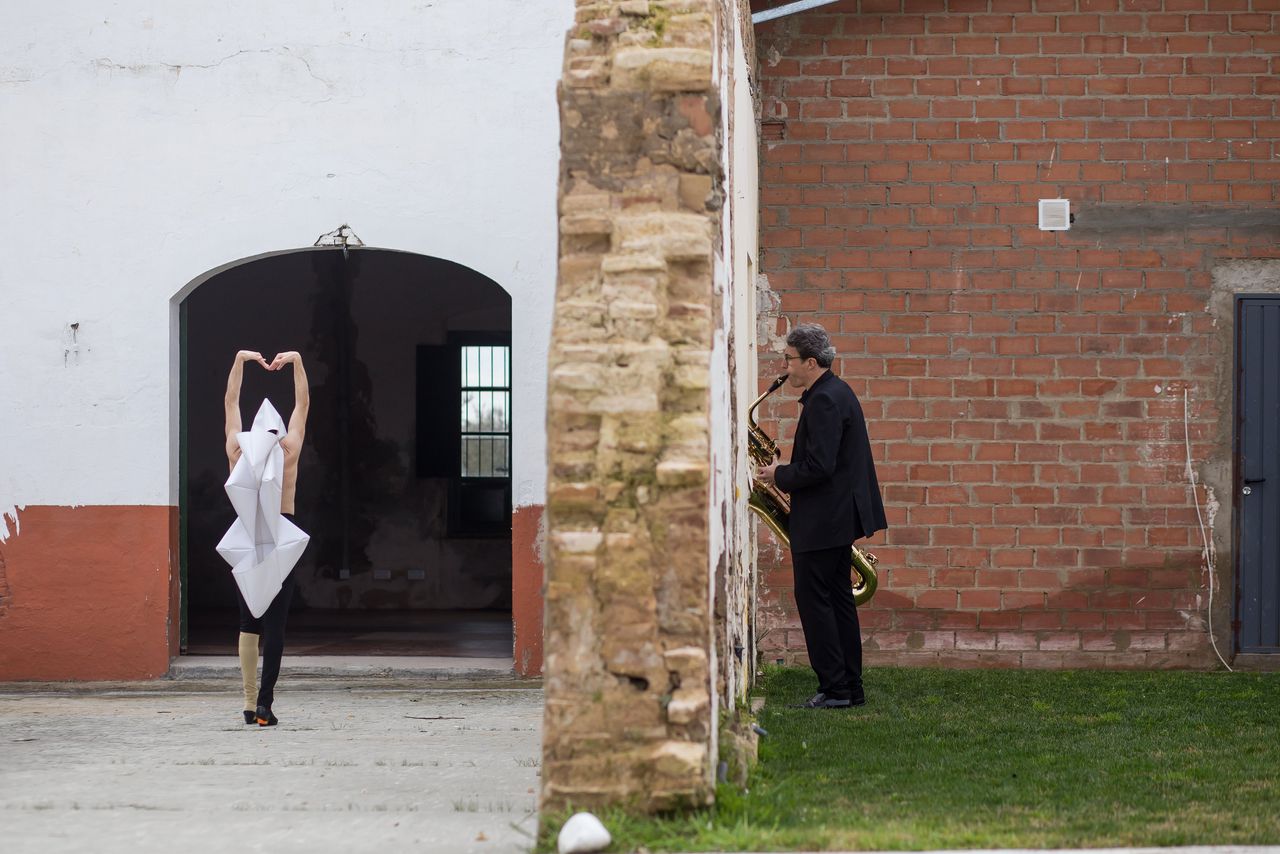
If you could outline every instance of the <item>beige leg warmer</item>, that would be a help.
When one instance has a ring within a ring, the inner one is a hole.
[[[259,635],[243,632],[239,633],[239,656],[243,685],[245,709],[251,711],[256,710],[258,651]]]

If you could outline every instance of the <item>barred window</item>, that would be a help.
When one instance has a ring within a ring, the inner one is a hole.
[[[509,415],[511,398],[510,346],[461,346],[460,404],[460,476],[466,478],[506,478],[510,476],[511,424]]]

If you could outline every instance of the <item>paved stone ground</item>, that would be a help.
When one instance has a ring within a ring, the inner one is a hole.
[[[386,679],[290,681],[286,673],[277,691],[278,728],[243,725],[237,680],[191,680],[87,686],[0,686],[0,848],[7,852],[114,852],[341,851],[521,852],[532,847],[539,771],[542,694],[536,683],[392,683]]]

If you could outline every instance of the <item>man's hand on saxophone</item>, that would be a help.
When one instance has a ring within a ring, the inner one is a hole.
[[[771,485],[775,484],[775,471],[779,463],[775,462],[766,466],[762,467],[757,470],[757,477],[765,483]]]

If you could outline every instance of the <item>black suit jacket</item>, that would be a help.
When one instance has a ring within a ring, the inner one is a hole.
[[[789,530],[792,551],[800,552],[845,546],[887,527],[864,416],[856,395],[844,381],[827,370],[800,398],[803,409],[795,435],[790,464],[776,467],[775,482],[791,499]]]

